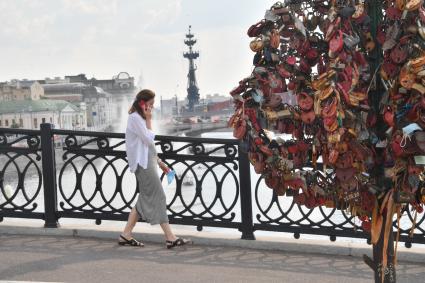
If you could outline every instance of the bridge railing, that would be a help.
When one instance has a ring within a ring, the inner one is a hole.
[[[138,189],[135,177],[129,170],[126,158],[124,134],[59,130],[53,130],[51,124],[42,124],[39,131],[0,128],[0,221],[5,217],[44,219],[46,227],[56,227],[61,218],[94,219],[98,225],[103,220],[127,220],[128,213],[136,201]],[[369,239],[369,235],[362,230],[360,223],[342,209],[318,207],[310,210],[294,203],[292,197],[279,197],[265,185],[262,177],[253,173],[247,156],[238,141],[231,139],[213,139],[161,136],[156,136],[156,148],[160,157],[177,172],[175,180],[170,184],[166,182],[164,175],[160,175],[167,198],[167,204],[170,223],[196,226],[200,231],[204,227],[217,227],[238,229],[242,234],[242,239],[255,239],[254,232],[260,230],[293,233],[295,238],[299,238],[300,234],[311,234],[329,236],[333,241],[337,236]],[[425,243],[425,214],[419,215],[415,218],[407,207],[401,226],[401,239],[408,247],[412,243]],[[394,228],[398,224],[394,220]],[[57,144],[63,145],[57,148]]]

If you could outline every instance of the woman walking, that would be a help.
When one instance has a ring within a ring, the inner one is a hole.
[[[192,241],[186,239],[178,238],[172,232],[167,215],[166,200],[161,181],[158,175],[157,165],[166,173],[170,169],[158,158],[154,143],[155,135],[152,130],[152,112],[154,101],[155,93],[147,88],[138,93],[129,111],[128,119],[125,138],[127,157],[130,171],[136,175],[139,191],[138,201],[129,214],[128,221],[122,234],[120,235],[118,243],[121,245],[140,246],[145,245],[132,237],[132,230],[140,217],[152,225],[159,224],[164,232],[167,248],[184,245]]]

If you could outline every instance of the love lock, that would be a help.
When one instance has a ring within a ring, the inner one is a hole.
[[[336,177],[342,184],[345,183],[346,183],[352,179],[355,176],[356,172],[355,168],[351,167],[349,168],[344,169],[340,168],[337,168],[335,169]]]
[[[273,94],[269,96],[265,103],[263,103],[263,107],[270,108],[274,109],[279,107],[282,103],[282,99],[280,95],[276,94]]]
[[[342,18],[347,19],[351,17],[351,16],[355,14],[356,10],[356,8],[348,5],[343,7],[339,10],[339,14]]]
[[[312,108],[313,110],[314,103],[314,99],[310,95],[305,92],[302,92],[297,94],[297,102],[301,110],[306,111],[310,111]]]
[[[411,12],[417,10],[422,6],[423,2],[423,0],[407,0],[405,5],[405,9]]]
[[[343,41],[346,48],[350,50],[356,46],[356,45],[360,43],[360,37],[355,33],[352,34],[354,35],[350,35],[343,33]]]
[[[311,62],[313,62],[318,59],[319,55],[319,53],[317,49],[315,48],[311,48],[307,51],[306,56],[306,58]]]
[[[407,66],[405,66],[401,68],[399,76],[399,80],[401,85],[408,90],[410,90],[415,82],[416,78],[416,76],[412,73],[410,73],[406,67]]]
[[[314,110],[309,110],[311,111],[302,111],[301,114],[301,119],[303,123],[308,124],[312,124],[316,118]]]
[[[264,20],[262,20],[257,23],[253,25],[248,29],[247,33],[249,37],[258,37],[261,33],[265,27],[266,25],[266,21]]]
[[[395,7],[391,6],[389,6],[386,10],[385,15],[386,13],[386,17],[390,20],[397,21],[395,20],[400,20],[402,15],[402,10],[399,9]]]
[[[385,43],[386,38],[386,34],[385,29],[386,31],[386,25],[382,24],[379,24],[377,28],[376,39],[379,44],[382,45]]]
[[[271,10],[266,10],[264,18],[266,21],[275,22],[279,20],[280,19],[279,15],[277,15]]]
[[[396,40],[399,36],[401,30],[398,22],[394,22],[390,27],[388,27],[386,35],[386,39],[383,45],[382,44],[382,49],[384,52],[391,49],[397,44],[397,40]]]
[[[344,42],[343,39],[343,34],[341,30],[339,30],[332,38],[329,43],[329,50],[333,52],[333,53],[337,53],[342,50]]]
[[[313,12],[309,12],[305,18],[304,21],[304,25],[308,31],[312,32],[316,29],[319,22],[320,18],[317,17]]]
[[[298,34],[293,34],[290,38],[289,47],[294,50],[299,50],[301,47],[303,43],[303,38]]]
[[[280,43],[280,35],[278,30],[277,29],[273,29],[271,32],[270,37],[270,46],[273,48],[277,49],[279,47]]]
[[[334,97],[327,103],[323,103],[325,104],[322,108],[321,114],[322,118],[335,118],[337,115],[337,101],[335,97]]]
[[[394,113],[392,107],[388,105],[388,106],[385,107],[383,115],[383,118],[385,122],[388,126],[393,127],[395,125],[394,122]]]
[[[325,41],[327,41],[329,42],[334,36],[337,31],[337,28],[339,25],[341,21],[339,16],[334,22],[330,23],[328,27],[327,28],[325,36]]]
[[[258,52],[264,49],[264,43],[261,37],[257,37],[257,38],[251,41],[250,44],[250,49],[254,52]]]
[[[401,64],[405,62],[408,56],[407,45],[405,45],[397,44],[394,49],[391,50],[390,57],[393,62],[397,64]]]
[[[354,162],[352,153],[350,152],[348,152],[344,154],[340,154],[337,161],[335,165],[337,168],[344,169],[352,168],[353,166],[353,162]]]
[[[352,177],[351,179],[347,180],[349,182],[342,183],[341,186],[343,190],[343,197],[344,201],[353,205],[359,205],[361,201],[359,186],[358,182],[356,178]]]
[[[388,80],[396,75],[398,71],[398,66],[391,62],[387,60],[385,60],[381,68],[380,73],[382,77],[384,80]]]
[[[281,77],[284,78],[289,78],[293,75],[285,68],[284,64],[280,64],[276,66],[276,69]]]
[[[286,26],[285,24],[284,30],[283,28],[280,32],[281,36],[283,36],[285,38],[290,38],[296,31],[295,26],[292,24],[287,24]]]
[[[409,34],[416,35],[418,32],[418,25],[411,24],[409,25],[404,28],[404,32],[407,34]]]
[[[352,18],[357,19],[361,17],[365,13],[364,8],[364,1],[358,1],[360,2],[356,5],[355,6],[355,11],[353,15],[352,14]]]
[[[417,18],[418,32],[419,34],[422,39],[425,40],[425,27],[423,27],[420,20],[418,19]]]
[[[367,51],[370,52],[375,48],[375,43],[372,36],[370,32],[368,32],[365,34],[366,42],[365,46]]]
[[[420,193],[420,201],[423,203],[421,204],[425,204],[425,188],[421,188]]]
[[[403,11],[405,8],[406,0],[395,0],[395,6],[398,10]]]
[[[308,59],[302,58],[301,58],[299,66],[299,70],[304,73],[309,74],[311,73],[311,67],[307,60]],[[299,78],[302,80],[304,79],[301,79],[303,77],[298,76],[297,78]]]
[[[405,189],[396,191],[394,195],[394,199],[395,203],[404,204],[402,203],[407,204],[413,202],[415,202],[416,197],[415,195],[410,189],[406,188]]]

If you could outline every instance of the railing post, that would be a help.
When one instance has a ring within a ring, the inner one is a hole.
[[[239,165],[240,194],[241,198],[241,211],[242,227],[239,229],[242,233],[241,239],[250,240],[255,240],[254,232],[253,227],[253,213],[252,202],[251,187],[250,164],[248,157],[247,152],[243,151],[240,144],[238,145]]]
[[[49,123],[44,123],[40,125],[41,133],[42,166],[43,172],[44,199],[45,217],[44,216],[45,223],[44,228],[57,228],[59,224],[57,220],[57,195],[56,176],[56,172],[55,155],[53,137],[52,133],[53,125]]]

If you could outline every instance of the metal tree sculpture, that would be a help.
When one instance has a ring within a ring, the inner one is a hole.
[[[425,55],[424,50],[425,29],[421,26],[425,19],[424,1],[390,1],[315,0],[305,1],[289,0],[282,3],[278,2],[267,11],[263,19],[249,28],[248,35],[253,38],[249,46],[255,53],[253,74],[239,82],[239,86],[232,90],[236,110],[228,124],[234,128],[234,136],[243,142],[256,172],[263,175],[267,186],[280,196],[290,191],[296,202],[309,208],[324,206],[347,210],[362,221],[362,230],[371,233],[371,241],[374,246],[374,260],[365,257],[365,262],[374,269],[376,282],[396,282],[393,237],[393,216],[399,220],[407,205],[421,214],[425,200],[425,187],[421,154],[425,155],[425,69]]]

